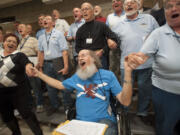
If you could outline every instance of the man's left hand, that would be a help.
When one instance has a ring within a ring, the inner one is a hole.
[[[58,72],[58,73],[62,73],[62,75],[67,75],[68,73],[68,68],[64,68],[59,71]]]

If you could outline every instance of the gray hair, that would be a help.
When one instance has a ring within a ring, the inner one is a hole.
[[[130,0],[136,2],[138,5],[139,8],[141,4],[140,1],[140,0]],[[124,0],[124,4],[123,4],[124,6],[127,0]]]
[[[94,51],[90,50],[89,49],[89,54],[94,60],[94,64],[96,65],[97,69],[102,68],[102,66],[100,58],[96,55]]]

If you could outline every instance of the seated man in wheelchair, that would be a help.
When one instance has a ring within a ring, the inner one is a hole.
[[[110,71],[101,69],[101,64],[100,59],[96,56],[94,52],[89,50],[80,50],[78,57],[78,68],[75,74],[71,77],[61,82],[58,80],[53,79],[33,68],[34,76],[38,77],[53,87],[58,88],[56,89],[62,90],[66,89],[71,91],[75,89],[77,91],[76,96],[76,119],[85,121],[89,121],[103,123],[108,125],[108,129],[106,131],[105,135],[117,135],[117,126],[116,119],[110,108],[110,91],[114,95],[121,104],[128,106],[131,101],[132,91],[131,74],[132,70],[127,63],[127,59],[125,59],[125,74],[123,87],[122,89],[120,85],[114,74]]]

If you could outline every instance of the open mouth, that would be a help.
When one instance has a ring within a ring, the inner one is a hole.
[[[87,63],[83,61],[81,62],[80,63],[81,68],[82,67]]]
[[[128,11],[132,11],[134,9],[130,7],[126,10]]]
[[[12,45],[8,45],[8,48],[12,49],[14,47]]]
[[[173,19],[174,19],[180,16],[179,14],[175,14],[170,17]]]
[[[116,8],[120,6],[118,5],[113,6]]]

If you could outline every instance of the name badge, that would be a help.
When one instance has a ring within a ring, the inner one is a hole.
[[[86,40],[86,44],[92,44],[92,38],[87,38]]]
[[[51,53],[49,49],[46,53],[46,55],[50,55]]]

